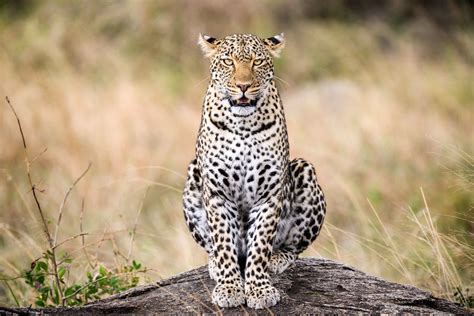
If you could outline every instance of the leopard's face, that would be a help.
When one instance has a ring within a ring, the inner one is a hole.
[[[212,58],[210,69],[213,82],[218,88],[224,96],[239,103],[248,103],[252,100],[256,100],[264,91],[268,84],[273,79],[273,62],[271,57],[262,40],[252,35],[232,35],[225,38],[219,46],[217,52]]]
[[[269,87],[273,77],[273,62],[272,57],[277,56],[279,52],[284,46],[283,34],[266,39],[261,39],[255,35],[247,34],[234,34],[226,37],[220,40],[206,36],[200,36],[200,43],[203,50],[206,55],[211,58],[210,73],[211,71],[211,80],[217,92],[220,99],[229,101],[231,111],[235,114],[241,116],[247,116],[255,112],[259,100],[268,93]]]

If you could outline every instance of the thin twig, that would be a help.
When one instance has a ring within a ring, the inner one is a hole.
[[[16,296],[13,291],[13,290],[9,284],[8,281],[4,280],[5,285],[6,285],[10,292],[10,293],[18,307],[20,307],[19,301],[18,300]]]
[[[21,279],[24,277],[21,275],[19,275],[15,277],[0,277],[0,281],[14,281],[16,280]]]
[[[77,184],[87,173],[90,169],[92,165],[90,161],[87,167],[82,173],[72,184],[68,189],[61,203],[59,210],[58,218],[56,223],[55,234],[54,232],[53,246],[51,247],[55,247],[57,242],[57,237],[62,216],[65,204],[71,192]]]
[[[51,250],[53,254],[54,259],[53,266],[57,274],[57,265],[55,255],[55,249],[61,245],[69,241],[81,236],[87,235],[89,233],[81,233],[74,236],[68,238],[58,244],[57,241],[58,233],[63,213],[64,207],[70,194],[79,181],[85,176],[92,166],[90,161],[87,167],[81,174],[72,184],[68,189],[60,205],[58,217],[56,224],[53,241],[52,243]],[[58,281],[57,287],[58,285],[58,290],[61,301],[63,306],[65,305],[65,299],[62,297],[61,288]]]
[[[85,246],[85,235],[82,235],[81,238],[82,249],[83,249],[85,255],[89,265],[91,268],[95,268],[95,265],[93,265],[90,259],[90,257],[86,247]],[[79,223],[80,229],[80,233],[83,233],[83,223],[84,205],[85,203],[84,198],[82,198],[80,214],[80,225]]]
[[[27,148],[26,142],[22,128],[20,120],[17,114],[8,97],[7,95],[5,98],[17,121],[22,139],[24,149],[26,150]]]
[[[27,171],[27,176],[36,205],[42,220],[44,231],[49,245],[52,247],[52,241],[48,226],[40,203],[37,197],[36,192],[36,187],[33,183],[30,172],[30,167],[31,163],[28,156],[28,150],[26,140],[23,131],[22,127],[21,122],[15,110],[7,95],[5,98],[17,121],[22,140],[25,155]]]
[[[147,187],[142,199],[141,199],[138,211],[136,216],[135,221],[130,240],[130,243],[128,253],[126,258],[126,262],[128,263],[131,256],[133,250],[133,246],[137,228],[139,217],[142,211],[144,204],[144,202],[149,191],[149,188],[151,187]]]
[[[31,158],[30,164],[32,164],[38,159],[45,153],[46,153],[48,149],[46,148],[44,148],[42,152],[32,159]]]
[[[72,240],[77,238],[78,237],[82,237],[86,235],[89,235],[89,233],[80,233],[73,236],[69,237],[62,241],[54,245],[53,249],[55,249],[59,247],[67,242],[71,241]]]
[[[114,260],[117,271],[118,271],[122,270],[120,268],[121,266],[118,257],[120,257],[125,260],[126,260],[126,256],[121,253],[118,247],[115,239],[115,235],[112,235],[110,239],[108,240],[111,242],[113,249],[114,256]]]
[[[62,300],[62,296],[61,283],[59,278],[56,257],[55,251],[53,243],[49,229],[40,203],[36,193],[36,187],[32,180],[30,171],[31,161],[29,160],[28,151],[26,140],[23,131],[20,119],[15,110],[7,95],[5,98],[17,121],[22,140],[25,155],[27,171],[27,176],[37,208],[41,218],[43,224],[44,232],[46,236],[49,246],[51,254],[50,258],[49,258],[53,266],[53,269],[55,281],[58,291],[59,298],[64,306],[64,301]]]

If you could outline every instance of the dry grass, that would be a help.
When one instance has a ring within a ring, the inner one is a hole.
[[[329,210],[324,233],[305,255],[320,255],[340,260],[370,273],[392,280],[417,285],[452,299],[454,286],[471,287],[474,257],[473,234],[474,133],[472,125],[474,107],[472,54],[474,47],[472,29],[455,28],[447,35],[424,19],[406,25],[400,30],[377,21],[347,23],[329,20],[289,19],[285,25],[278,18],[279,12],[262,19],[265,6],[259,5],[251,11],[246,0],[232,9],[211,1],[192,6],[129,1],[119,5],[111,2],[63,4],[52,2],[41,3],[33,12],[15,20],[0,18],[0,95],[8,95],[15,105],[29,143],[30,156],[35,156],[47,149],[32,165],[33,180],[43,192],[38,195],[53,230],[62,201],[73,180],[93,161],[92,169],[70,194],[63,210],[58,241],[83,232],[90,234],[63,244],[62,249],[77,258],[71,278],[79,278],[93,262],[104,262],[113,267],[131,256],[152,269],[149,278],[164,277],[206,263],[206,255],[193,241],[184,224],[181,209],[181,194],[186,166],[194,154],[194,141],[200,118],[200,103],[206,87],[207,65],[195,44],[198,31],[213,32],[217,35],[246,30],[266,36],[284,30],[289,42],[283,58],[277,62],[277,74],[284,80],[280,87],[286,110],[293,158],[301,155],[314,163],[328,200]],[[5,103],[0,109],[0,274],[7,276],[16,276],[39,256],[46,247],[25,174],[22,146],[15,120]],[[31,295],[20,281],[10,281],[9,285],[22,305],[30,304]],[[4,284],[0,286],[0,303],[13,304],[10,289]],[[228,20],[206,18],[215,11],[228,13]]]

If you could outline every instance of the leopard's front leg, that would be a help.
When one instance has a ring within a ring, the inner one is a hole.
[[[278,196],[273,196],[264,204],[255,207],[250,211],[250,216],[255,218],[255,221],[247,236],[247,246],[248,246],[246,267],[245,272],[245,292],[248,306],[256,309],[260,309],[272,306],[276,304],[280,301],[280,295],[277,289],[270,284],[268,269],[272,251],[272,245],[275,234],[281,207],[281,203]]]
[[[213,259],[215,264],[213,274],[217,283],[212,294],[212,302],[221,307],[234,307],[245,303],[245,296],[243,283],[238,262],[237,249],[238,227],[238,220],[237,209],[234,203],[227,199],[221,190],[220,190],[209,185],[204,188],[204,206],[207,212],[209,225],[213,246]]]

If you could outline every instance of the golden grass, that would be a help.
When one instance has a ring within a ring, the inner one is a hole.
[[[0,20],[2,31],[0,55],[0,95],[10,97],[22,121],[31,157],[44,152],[32,165],[33,180],[43,192],[38,195],[53,230],[66,191],[91,160],[93,167],[69,195],[58,232],[58,242],[85,231],[89,235],[69,241],[60,248],[75,257],[71,278],[80,278],[96,261],[119,267],[127,257],[136,259],[151,270],[149,278],[165,277],[206,263],[205,253],[193,241],[184,224],[181,208],[181,193],[187,164],[194,156],[194,142],[200,119],[200,107],[207,82],[207,65],[195,44],[198,31],[213,31],[218,35],[239,31],[250,31],[263,35],[281,32],[275,15],[261,18],[265,8],[258,5],[254,12],[241,3],[227,22],[205,18],[213,10],[227,12],[230,8],[205,1],[196,8],[131,1],[122,6],[116,4],[70,5],[47,2],[20,21]],[[293,21],[284,28],[289,43],[276,67],[288,122],[292,157],[303,156],[314,163],[328,200],[328,216],[322,236],[304,255],[320,255],[341,261],[381,277],[426,288],[438,295],[452,298],[454,286],[471,287],[474,257],[473,234],[474,132],[472,128],[474,71],[472,63],[459,52],[460,45],[468,52],[474,47],[472,30],[454,29],[448,38],[437,37],[439,30],[424,21],[410,24],[401,32],[377,21],[349,24],[331,21]],[[0,108],[0,274],[14,278],[46,249],[43,233],[27,182],[22,147],[15,120],[4,101]],[[0,303],[13,304],[12,292],[25,307],[31,303],[31,294],[20,280],[0,284]],[[424,35],[439,39],[439,45],[424,41]],[[188,19],[176,18],[181,10],[187,14]]]

